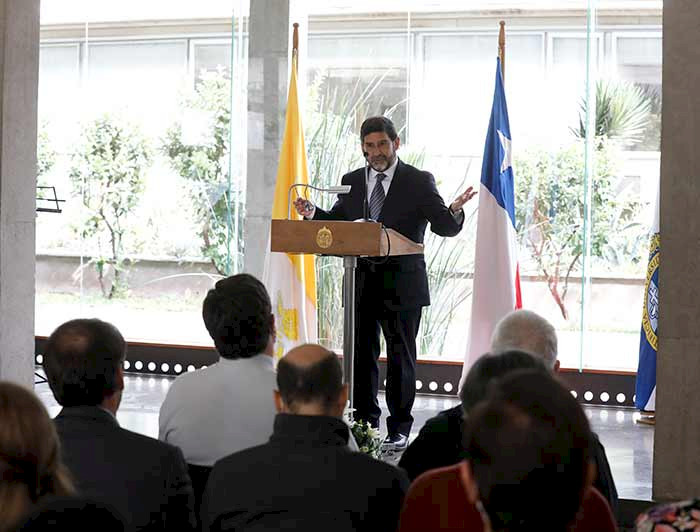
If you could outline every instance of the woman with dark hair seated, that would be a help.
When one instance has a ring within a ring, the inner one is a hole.
[[[38,398],[29,390],[11,382],[0,382],[0,531],[6,531],[10,527],[36,503],[50,495],[68,495],[74,492],[67,470],[61,461],[59,443],[55,428],[45,408]]]
[[[602,532],[617,530],[609,509],[601,495],[590,487],[596,471],[591,459],[591,431],[585,414],[578,403],[562,385],[546,372],[535,370],[518,370],[496,382],[490,389],[486,400],[473,408],[464,425],[465,460],[456,465],[426,472],[413,483],[406,498],[399,529],[403,532],[418,530],[479,530],[499,532],[524,532],[535,531],[562,532],[574,530]]]

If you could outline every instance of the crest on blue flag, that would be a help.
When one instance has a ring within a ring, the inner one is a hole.
[[[655,351],[658,351],[658,338],[657,334],[658,326],[659,295],[658,286],[660,250],[660,239],[657,233],[652,239],[649,262],[647,270],[647,276],[645,286],[645,298],[643,314],[643,329],[646,340]]]

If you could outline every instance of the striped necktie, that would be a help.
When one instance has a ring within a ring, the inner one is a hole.
[[[376,177],[376,183],[372,191],[369,204],[370,218],[374,220],[378,220],[382,209],[385,198],[384,188],[382,182],[386,177],[386,175],[380,172]]]

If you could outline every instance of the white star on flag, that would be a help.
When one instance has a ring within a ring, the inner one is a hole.
[[[499,129],[497,131],[501,144],[504,151],[504,155],[500,170],[501,174],[511,166],[511,140],[506,137]]]

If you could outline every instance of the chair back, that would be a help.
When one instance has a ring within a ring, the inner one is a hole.
[[[197,520],[198,530],[202,529],[200,516],[201,504],[204,492],[212,467],[187,464],[188,471],[192,484],[195,501],[195,513]]]

